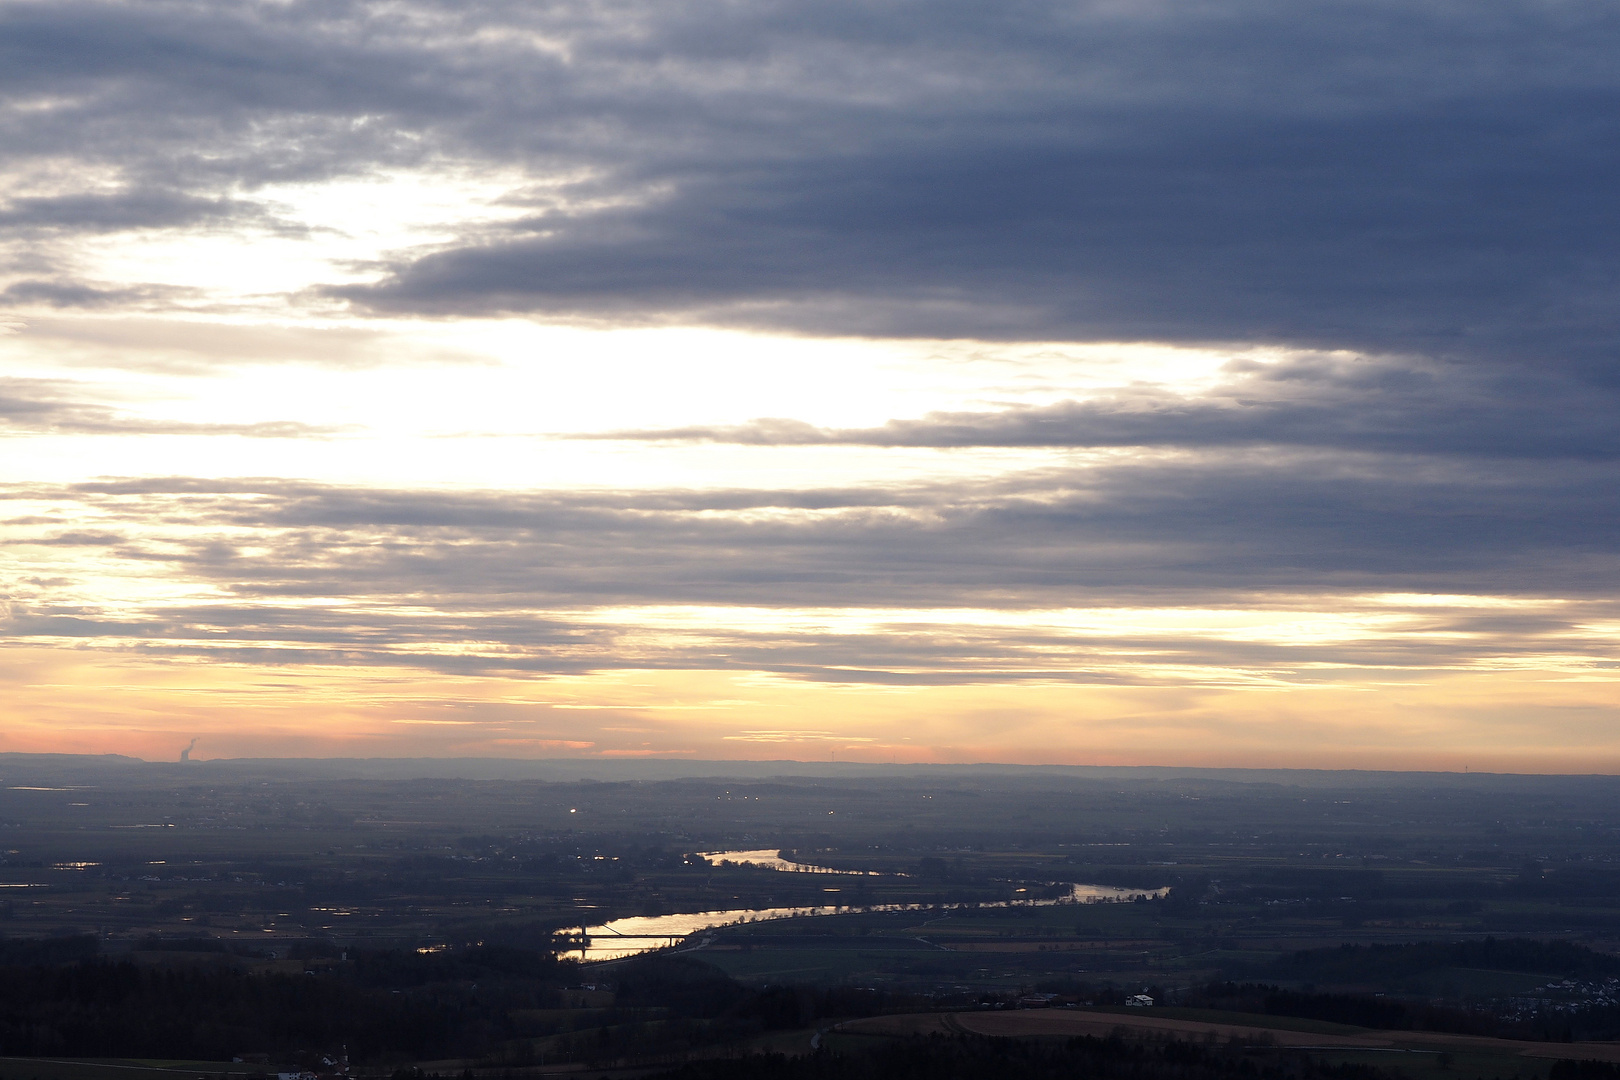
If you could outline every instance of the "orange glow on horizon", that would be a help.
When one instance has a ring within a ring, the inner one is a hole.
[[[151,663],[135,657],[39,650],[5,652],[0,684],[11,720],[0,737],[0,752],[122,753],[151,760],[173,760],[191,737],[200,740],[192,759],[239,757],[568,757],[1028,764],[1577,772],[1616,772],[1620,758],[1608,749],[1609,684],[1557,681],[1526,672],[1450,674],[1385,689],[1329,687],[1270,693],[1211,687],[1012,685],[849,687],[722,671],[624,671],[542,679],[446,676],[384,669],[287,669],[208,662]],[[1463,731],[1473,733],[1466,755],[1454,748]],[[1558,741],[1547,738],[1549,718],[1561,719]]]

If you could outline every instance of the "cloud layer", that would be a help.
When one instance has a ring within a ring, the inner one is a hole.
[[[1594,0],[1234,0],[1228,3],[696,0],[151,2],[0,2],[0,399],[3,639],[10,648],[114,654],[147,662],[412,670],[436,678],[591,678],[602,673],[720,671],[829,686],[1359,687],[1511,671],[1568,682],[1615,679],[1620,457],[1620,11]],[[852,342],[912,352],[912,385],[849,359]],[[609,345],[611,330],[692,327],[698,344]],[[570,325],[579,340],[522,336],[537,323]]]
[[[106,639],[169,653],[416,665],[448,671],[519,670],[542,674],[631,667],[738,668],[835,681],[1158,680],[1144,670],[1262,671],[1311,682],[1310,669],[1466,667],[1488,657],[1585,655],[1576,667],[1597,672],[1613,667],[1607,645],[1616,557],[1612,547],[1582,540],[1620,527],[1597,503],[1609,471],[1544,473],[1536,499],[1498,476],[1418,475],[1399,487],[1339,459],[1277,468],[1258,458],[1246,470],[1142,465],[1016,478],[982,486],[886,491],[723,491],[564,496],[337,489],[294,484],[140,481],[10,493],[37,513],[10,519],[13,550],[31,550],[36,570],[55,564],[65,580],[93,560],[99,574],[186,582],[191,596],[114,605],[15,580],[5,631],[15,639]],[[1203,631],[1178,619],[1159,627],[1060,611],[1225,609]],[[1347,623],[1297,640],[1264,624],[1298,622],[1323,605],[1361,612]],[[1368,599],[1379,593],[1454,594],[1440,603]],[[60,521],[93,519],[98,528],[63,530]],[[1243,611],[1272,611],[1247,631]],[[1556,500],[1563,522],[1542,516]]]
[[[1599,2],[1145,4],[715,3],[599,4],[9,4],[0,15],[8,153],[26,184],[0,213],[10,229],[45,235],[274,219],[276,208],[253,198],[262,185],[454,159],[527,170],[532,213],[422,251],[398,252],[380,281],[337,289],[354,302],[389,311],[452,313],[516,311],[626,318],[681,317],[825,331],[988,337],[1255,341],[1569,365],[1606,379],[1614,329],[1620,82],[1612,67],[1620,16]],[[63,191],[68,167],[83,169],[93,182]]]
[[[1226,378],[1210,391],[1192,397],[1158,386],[1138,386],[1049,405],[1026,405],[974,412],[939,412],[864,429],[828,429],[790,418],[762,419],[742,424],[602,432],[587,438],[773,446],[980,447],[1145,447],[1202,450],[1261,447],[1357,451],[1367,454],[1438,455],[1448,458],[1610,460],[1620,453],[1620,398],[1611,390],[1574,379],[1477,370],[1458,363],[1310,356],[1272,364],[1235,361],[1226,366]]]

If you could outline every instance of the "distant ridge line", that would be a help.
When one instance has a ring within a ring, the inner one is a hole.
[[[792,760],[703,760],[554,758],[548,759],[392,757],[307,757],[194,759],[186,762],[145,760],[120,754],[37,754],[0,751],[0,769],[127,770],[187,774],[224,774],[395,779],[407,778],[572,781],[642,781],[712,778],[761,779],[864,779],[868,778],[1054,780],[1121,782],[1197,781],[1243,785],[1265,784],[1306,787],[1522,786],[1556,782],[1606,783],[1620,781],[1613,774],[1578,774],[1406,771],[1395,770],[1025,764],[987,762],[902,764]]]

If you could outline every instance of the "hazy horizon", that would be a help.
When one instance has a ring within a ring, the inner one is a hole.
[[[455,756],[329,756],[145,758],[131,755],[0,751],[0,770],[9,762],[27,769],[82,765],[138,766],[149,765],[202,766],[358,772],[382,776],[416,775],[455,778],[571,780],[611,777],[627,779],[740,778],[871,776],[884,774],[977,777],[1154,780],[1208,779],[1236,784],[1279,783],[1338,785],[1364,783],[1423,784],[1450,780],[1515,781],[1620,779],[1615,773],[1596,770],[1566,772],[1280,767],[1063,764],[1007,761],[929,762],[836,761],[783,758],[615,758],[589,755],[543,758]]]

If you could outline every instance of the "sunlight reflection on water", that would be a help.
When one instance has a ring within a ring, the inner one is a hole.
[[[558,952],[561,958],[595,962],[615,959],[676,945],[690,935],[724,926],[761,921],[841,913],[928,910],[936,906],[929,904],[836,905],[739,909],[620,918],[604,924],[585,927],[586,945]],[[1057,898],[980,902],[977,907],[1050,906],[1060,904],[1128,901],[1138,896],[1160,897],[1168,893],[1169,888],[1135,889],[1089,884],[1073,884],[1069,893]],[[729,862],[784,871],[867,876],[883,876],[874,871],[836,870],[782,859],[774,849],[702,853],[711,863]],[[953,908],[975,905],[947,904],[940,907]]]

